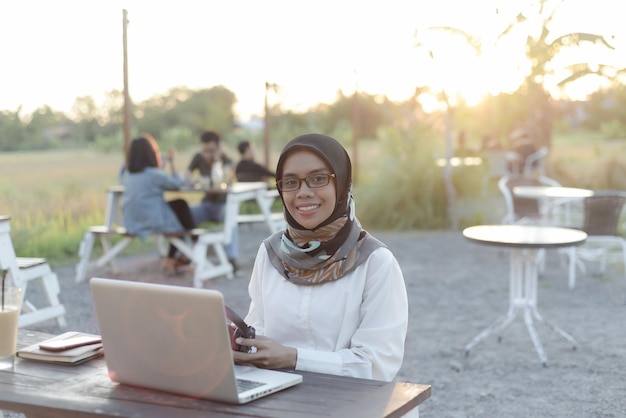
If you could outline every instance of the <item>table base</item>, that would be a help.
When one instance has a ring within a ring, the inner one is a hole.
[[[491,325],[475,337],[470,343],[465,346],[465,355],[468,356],[472,348],[489,336],[503,330],[512,323],[521,311],[525,324],[535,348],[544,367],[547,367],[547,357],[534,326],[533,318],[543,323],[573,345],[573,349],[576,350],[577,344],[574,338],[553,323],[545,319],[538,311],[536,306],[537,298],[537,258],[538,250],[525,248],[521,249],[512,249],[510,259],[510,275],[509,308],[506,316]]]

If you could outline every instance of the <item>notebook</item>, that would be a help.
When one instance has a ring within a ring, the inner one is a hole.
[[[114,382],[229,403],[244,403],[292,386],[302,382],[302,376],[294,373],[234,365],[222,294],[214,290],[100,278],[91,278],[90,283],[109,376]]]

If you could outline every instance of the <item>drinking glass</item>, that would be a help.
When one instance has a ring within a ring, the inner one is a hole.
[[[18,325],[21,297],[21,289],[13,286],[5,286],[0,292],[0,298],[2,299],[0,303],[0,370],[13,370],[17,341]]]

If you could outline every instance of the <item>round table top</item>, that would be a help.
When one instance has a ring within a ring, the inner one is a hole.
[[[587,234],[583,231],[575,229],[547,226],[523,225],[480,225],[467,228],[463,230],[463,236],[468,239],[474,242],[492,245],[527,248],[537,248],[562,247],[582,244],[587,238]]]
[[[582,198],[592,196],[595,193],[591,190],[578,188],[551,186],[517,186],[513,188],[513,194],[519,197],[530,198]]]

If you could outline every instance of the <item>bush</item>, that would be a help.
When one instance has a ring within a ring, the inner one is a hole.
[[[376,229],[435,229],[447,226],[448,220],[445,189],[440,172],[434,161],[432,151],[435,138],[432,132],[426,127],[419,127],[410,132],[403,132],[390,128],[381,130],[377,144],[379,150],[378,159],[371,159],[370,165],[360,170],[364,175],[355,192],[357,199],[357,213],[364,227]]]
[[[600,126],[600,131],[604,139],[611,139],[622,138],[626,137],[626,125],[616,119],[614,119],[608,122],[603,122]]]

